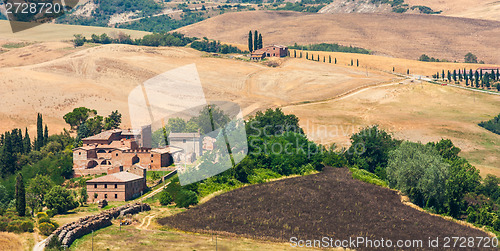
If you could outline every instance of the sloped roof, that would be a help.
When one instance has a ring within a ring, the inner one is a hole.
[[[110,130],[102,132],[96,135],[92,136],[82,139],[83,140],[109,140],[109,139],[114,133],[118,133],[122,131],[121,129],[112,129],[114,130]]]
[[[115,182],[119,183],[122,182],[126,182],[141,179],[143,179],[143,177],[132,173],[126,172],[120,172],[116,173],[108,175],[93,179],[86,182]]]

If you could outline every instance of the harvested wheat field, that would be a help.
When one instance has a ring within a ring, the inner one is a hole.
[[[4,20],[0,20],[0,38],[9,40],[38,41],[53,41],[70,40],[74,38],[73,34],[81,34],[89,39],[92,34],[99,34],[106,33],[111,36],[115,35],[121,32],[129,35],[133,38],[138,38],[150,33],[149,32],[102,27],[86,26],[74,25],[52,24],[49,23],[40,25],[29,29],[14,33],[12,31],[9,21]]]
[[[356,46],[371,50],[377,55],[381,55],[411,59],[416,59],[424,53],[432,57],[442,59],[463,61],[464,55],[470,51],[487,63],[500,64],[500,52],[496,49],[500,34],[500,22],[432,15],[364,13],[332,14],[318,14],[308,13],[265,11],[228,13],[176,30],[190,36],[207,37],[233,43],[246,44],[248,31],[257,29],[263,36],[264,45],[271,44],[283,44],[287,45],[317,43],[335,43]]]
[[[0,250],[5,250],[14,251],[23,250],[23,246],[21,241],[19,239],[18,235],[17,235],[13,233],[4,232],[0,232]]]
[[[72,49],[70,43],[58,42],[47,42],[29,45],[21,48],[11,49],[3,54],[0,60],[0,85],[5,89],[0,96],[0,102],[2,106],[0,132],[16,127],[34,129],[36,113],[41,112],[52,133],[60,132],[66,126],[62,116],[76,107],[85,106],[96,110],[103,115],[107,115],[114,110],[119,110],[123,115],[124,127],[130,126],[127,103],[129,92],[139,84],[161,73],[186,65],[196,64],[206,96],[209,100],[227,100],[236,102],[241,105],[245,114],[250,114],[261,109],[309,100],[321,100],[330,98],[357,88],[391,81],[395,77],[389,74],[370,72],[369,76],[362,70],[325,64],[319,65],[314,62],[289,58],[277,60],[278,67],[270,67],[263,63],[249,62],[242,60],[212,57],[207,54],[191,49],[174,47],[156,48],[113,44],[109,45]],[[48,53],[47,60],[42,60]],[[24,62],[23,58],[31,58]]]
[[[408,240],[423,240],[425,245],[429,238],[452,236],[487,237],[485,232],[432,215],[403,204],[396,191],[369,184],[353,179],[348,169],[336,169],[327,167],[323,172],[317,174],[286,179],[242,188],[222,194],[201,205],[176,215],[157,220],[161,224],[186,231],[208,233],[212,230],[221,233],[287,242],[291,237],[307,240],[320,239],[325,236],[342,240],[361,236],[373,239]]]

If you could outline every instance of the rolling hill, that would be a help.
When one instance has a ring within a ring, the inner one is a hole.
[[[347,168],[337,169],[327,167],[323,172],[317,174],[292,178],[245,187],[222,194],[192,209],[158,220],[160,224],[185,231],[207,233],[214,232],[229,235],[236,235],[253,238],[287,242],[293,237],[304,240],[315,240],[326,236],[338,240],[360,237],[366,237],[370,239],[409,240],[423,240],[425,244],[419,247],[413,246],[412,250],[429,250],[426,241],[430,238],[452,236],[487,237],[486,232],[446,220],[441,217],[428,214],[402,203],[400,197],[396,191],[376,186],[352,179],[351,174]],[[365,246],[349,247],[358,250],[373,250]],[[393,246],[390,250],[399,250]]]
[[[317,43],[338,43],[344,45],[350,45],[372,50],[375,54],[403,58],[416,59],[424,53],[435,58],[462,61],[466,53],[472,52],[487,63],[500,63],[500,52],[496,48],[496,44],[500,36],[500,22],[441,16],[434,15],[363,13],[335,14],[312,14],[289,12],[254,11],[253,12],[228,13],[176,30],[190,36],[201,37],[205,36],[227,42],[246,44],[249,30],[258,30],[263,36],[264,44],[283,44],[287,45]]]

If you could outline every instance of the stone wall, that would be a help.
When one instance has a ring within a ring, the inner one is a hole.
[[[123,216],[127,214],[135,214],[142,211],[148,211],[152,208],[147,204],[139,203],[135,203],[133,204],[129,204],[115,208],[110,209],[102,212],[96,215],[88,216],[81,218],[77,221],[65,224],[54,231],[48,238],[46,243],[50,243],[51,238],[58,238],[62,245],[66,245],[68,247],[77,239],[85,235],[97,230],[111,225],[111,220],[120,216]]]

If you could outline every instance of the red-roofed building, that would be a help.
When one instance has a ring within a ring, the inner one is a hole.
[[[270,45],[272,46],[267,46],[263,48],[256,50],[251,53],[251,59],[258,60],[264,59],[266,57],[284,57],[288,56],[288,49],[286,46],[278,45]]]

